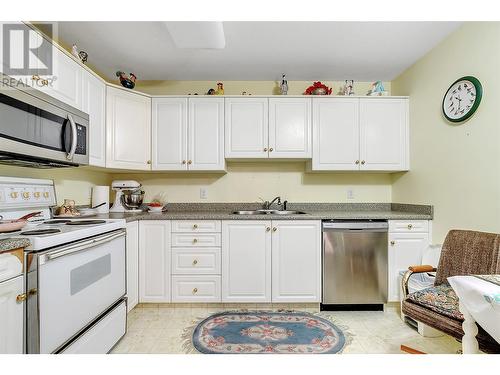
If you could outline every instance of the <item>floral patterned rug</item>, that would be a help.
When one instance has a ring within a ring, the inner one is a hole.
[[[230,311],[213,314],[199,323],[192,329],[187,329],[185,336],[185,349],[206,354],[331,354],[340,353],[349,341],[350,335],[346,336],[340,328],[325,318],[310,313],[295,311]]]

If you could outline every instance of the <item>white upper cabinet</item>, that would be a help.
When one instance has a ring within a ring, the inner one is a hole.
[[[153,98],[152,103],[152,170],[187,170],[187,123],[188,111],[187,113],[188,102],[188,98]]]
[[[300,220],[286,221],[272,221],[272,302],[321,302],[321,221]]]
[[[222,221],[222,302],[271,302],[271,221],[255,220],[240,220],[236,221]]]
[[[268,98],[225,98],[225,158],[268,158]]]
[[[105,167],[106,163],[106,109],[105,105],[106,95],[106,87],[105,83],[87,71],[83,71],[82,90],[82,111],[89,114],[89,164],[94,166]]]
[[[225,169],[224,148],[224,98],[189,98],[188,135],[188,170],[195,170],[222,171]]]
[[[145,96],[131,91],[127,91],[108,86],[107,88],[106,107],[106,126],[107,130],[106,145],[106,166],[110,168],[145,170],[149,170],[151,162],[151,98]]]
[[[269,98],[269,158],[311,158],[311,98]]]
[[[360,167],[361,170],[382,170],[386,171],[397,170],[409,170],[408,99],[384,98],[371,98],[369,99],[360,99]]]
[[[313,98],[313,147],[312,170],[358,170],[360,162],[359,157],[359,99],[353,98]]]

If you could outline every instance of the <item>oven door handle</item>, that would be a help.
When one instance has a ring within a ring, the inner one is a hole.
[[[71,114],[68,114],[67,116],[71,126],[71,147],[66,157],[68,160],[72,160],[76,151],[77,143],[77,129],[76,124]]]
[[[120,230],[119,232],[105,235],[93,239],[80,242],[73,245],[66,246],[58,251],[54,252],[47,253],[40,257],[40,265],[44,264],[50,261],[66,256],[98,246],[116,239],[125,236],[126,234],[125,230]]]

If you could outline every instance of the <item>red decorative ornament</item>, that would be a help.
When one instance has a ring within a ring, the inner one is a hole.
[[[313,82],[313,85],[308,87],[303,94],[306,95],[331,95],[332,91],[332,88],[330,88],[325,85],[319,81],[317,82]]]

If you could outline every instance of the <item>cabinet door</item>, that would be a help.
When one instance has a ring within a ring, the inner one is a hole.
[[[222,98],[189,98],[189,105],[188,147],[188,170],[201,170],[222,171],[225,169],[224,148],[224,102]]]
[[[222,245],[222,302],[271,302],[271,221],[241,221],[224,221],[222,225],[223,240]]]
[[[152,170],[187,170],[187,106],[188,100],[184,98],[154,98],[152,101]]]
[[[272,302],[321,302],[321,221],[272,221]]]
[[[226,158],[268,158],[268,98],[225,98],[225,154]]]
[[[360,148],[361,170],[408,170],[408,165],[408,99],[368,98],[360,100]]]
[[[94,166],[105,167],[106,158],[106,130],[105,123],[106,119],[105,114],[106,87],[105,83],[87,71],[84,70],[82,84],[82,111],[89,114],[89,142],[88,146],[89,152],[89,164]]]
[[[358,170],[360,161],[359,158],[359,99],[351,98],[313,98],[313,145],[312,170]]]
[[[388,298],[389,302],[400,301],[401,286],[399,282],[399,273],[403,270],[407,270],[409,266],[421,264],[422,257],[424,249],[429,245],[429,233],[393,233],[389,233],[389,253]]]
[[[111,168],[146,170],[150,170],[151,118],[151,99],[139,94],[107,86],[106,109],[106,127],[107,131],[106,144],[106,167]]]
[[[311,158],[311,98],[269,98],[269,158]]]
[[[16,300],[17,296],[23,293],[23,276],[19,276],[0,283],[0,354],[23,354],[23,327],[24,317],[23,313],[24,307],[24,303],[18,303]]]
[[[163,220],[139,221],[139,302],[169,303],[171,299],[171,241],[170,237],[171,227],[171,222]]]
[[[127,306],[128,312],[138,304],[139,298],[139,224],[138,220],[133,222],[127,223],[126,230],[126,255],[127,273],[126,271],[127,279],[127,293],[128,301]]]

